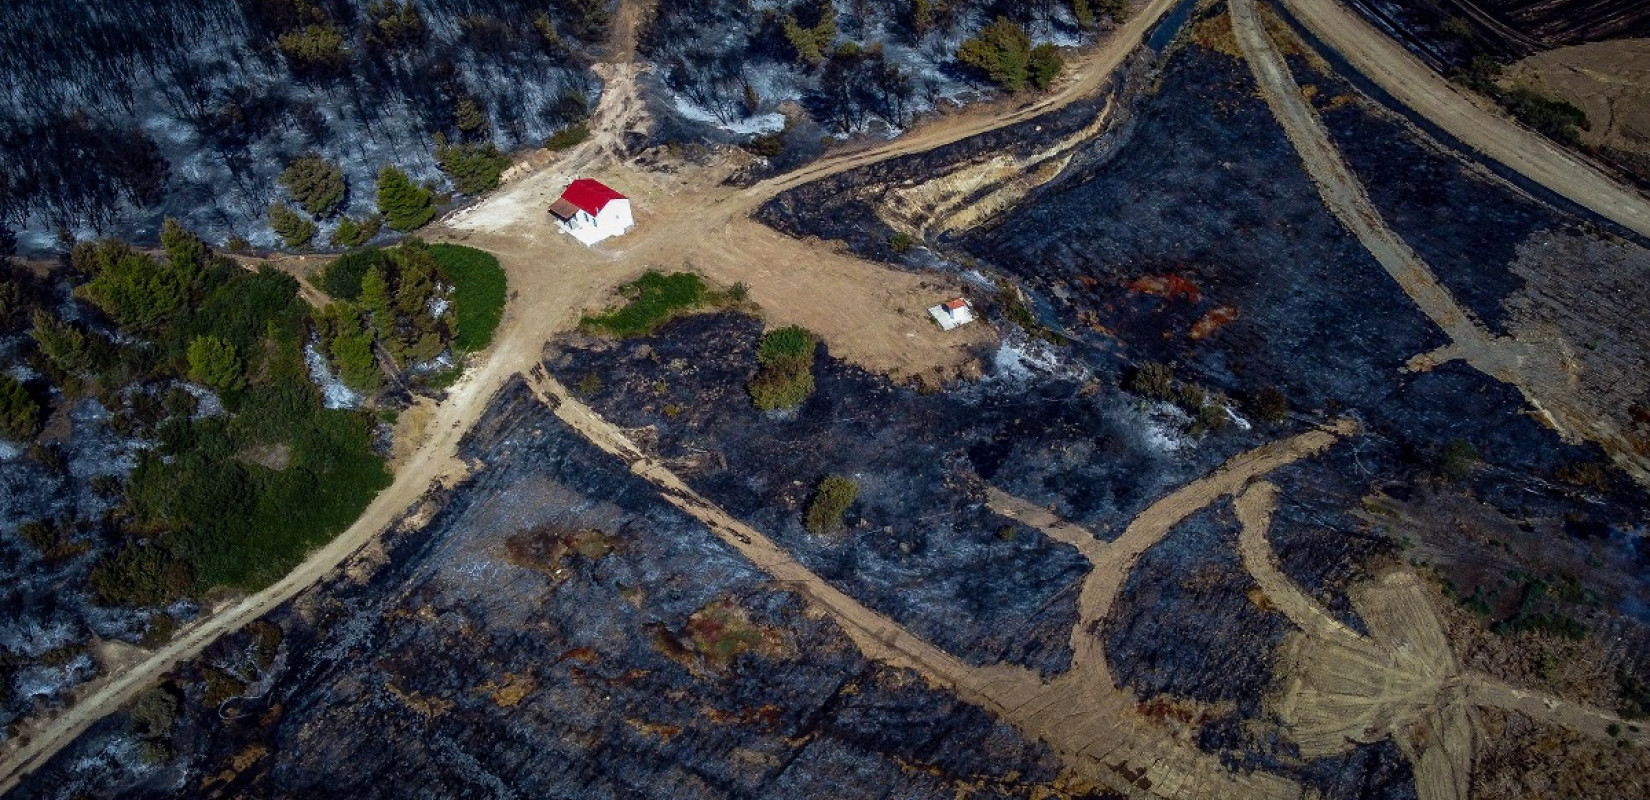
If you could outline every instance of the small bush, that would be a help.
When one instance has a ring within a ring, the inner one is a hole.
[[[1572,103],[1562,99],[1547,96],[1531,88],[1519,87],[1506,93],[1502,100],[1507,109],[1520,121],[1552,139],[1571,145],[1579,143],[1579,130],[1590,130],[1590,124],[1584,112]]]
[[[556,132],[546,139],[544,146],[548,149],[558,151],[567,150],[585,141],[589,136],[589,129],[587,124],[583,122],[577,122],[566,126]]]
[[[459,193],[474,195],[497,187],[502,173],[511,163],[509,156],[500,151],[496,146],[489,143],[467,143],[437,146],[435,156],[441,170],[449,176]]]
[[[340,221],[328,240],[333,247],[350,248],[358,247],[365,244],[377,235],[383,223],[382,217],[371,215],[358,221],[347,216]]]
[[[891,249],[897,254],[904,254],[910,251],[914,245],[914,239],[908,233],[902,232],[896,232],[889,237],[888,242]]]
[[[818,340],[812,333],[798,326],[788,326],[768,332],[759,343],[757,360],[762,367],[747,387],[757,408],[767,411],[799,407],[816,388],[812,370]]]
[[[0,373],[0,436],[17,440],[25,440],[31,438],[39,431],[41,410],[39,406],[28,393],[25,387],[15,378],[8,374]]]
[[[277,183],[287,189],[293,200],[300,204],[308,213],[318,219],[323,219],[335,213],[343,202],[348,188],[341,167],[327,161],[318,154],[311,152],[298,157],[277,178]]]
[[[1440,453],[1437,464],[1437,471],[1443,477],[1453,481],[1458,481],[1468,477],[1479,461],[1479,455],[1471,443],[1463,439],[1454,439],[1445,444]]]
[[[299,249],[308,247],[316,232],[316,225],[300,216],[292,207],[278,202],[270,206],[268,217],[271,227],[277,235],[281,237],[283,244],[290,249]]]
[[[1129,382],[1131,390],[1146,397],[1159,400],[1169,400],[1175,396],[1173,371],[1164,364],[1152,362],[1143,365],[1135,371]]]
[[[846,511],[857,498],[859,488],[853,480],[841,475],[831,475],[823,479],[817,488],[807,510],[804,523],[807,530],[816,534],[822,534],[832,530],[839,526]]]
[[[1285,420],[1289,411],[1289,406],[1286,396],[1277,388],[1269,386],[1261,389],[1253,396],[1251,403],[1251,410],[1260,420],[1275,424]]]

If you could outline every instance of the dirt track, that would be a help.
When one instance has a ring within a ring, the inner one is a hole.
[[[1117,541],[1106,545],[1086,530],[999,491],[987,490],[992,506],[1078,548],[1095,566],[1080,595],[1080,617],[1071,634],[1075,650],[1071,670],[1046,684],[1028,669],[1002,664],[974,668],[863,605],[814,574],[760,532],[739,521],[697,493],[538,367],[527,376],[536,396],[575,430],[658,487],[666,499],[697,519],[781,585],[804,596],[834,617],[867,657],[915,669],[937,685],[952,689],[963,699],[982,706],[1054,748],[1075,775],[1133,797],[1188,797],[1299,798],[1305,791],[1292,781],[1267,773],[1233,774],[1214,756],[1178,739],[1139,713],[1133,691],[1115,685],[1106,666],[1104,648],[1095,632],[1138,557],[1187,517],[1266,473],[1315,454],[1357,428],[1345,420],[1237,455],[1214,472],[1171,493],[1142,512]]]
[[[1320,118],[1306,102],[1284,59],[1262,25],[1253,0],[1231,0],[1230,16],[1236,38],[1266,101],[1299,154],[1327,207],[1394,279],[1419,309],[1452,339],[1450,346],[1412,359],[1411,369],[1424,370],[1456,358],[1495,378],[1515,386],[1566,441],[1590,440],[1601,444],[1623,470],[1645,485],[1650,485],[1650,460],[1638,452],[1628,433],[1581,392],[1578,376],[1579,367],[1568,342],[1553,332],[1520,333],[1519,338],[1496,337],[1458,303],[1420,256],[1386,223],[1358,179],[1335,149]]]
[[[1504,165],[1573,202],[1640,235],[1650,236],[1650,200],[1614,181],[1581,158],[1540,135],[1513,122],[1483,99],[1457,88],[1399,45],[1336,0],[1281,0],[1291,13],[1321,41],[1342,55],[1348,63],[1405,106],[1420,114],[1468,147]]]

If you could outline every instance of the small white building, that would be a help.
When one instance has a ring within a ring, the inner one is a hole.
[[[930,308],[929,313],[942,328],[947,331],[972,322],[976,319],[969,304],[964,298],[956,298]]]
[[[549,207],[549,212],[563,230],[588,246],[608,238],[621,235],[629,231],[634,225],[630,201],[618,192],[594,179],[581,178],[573,181],[557,201]]]

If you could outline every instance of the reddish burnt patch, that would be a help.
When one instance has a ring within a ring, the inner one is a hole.
[[[1220,305],[1210,310],[1194,323],[1189,334],[1190,338],[1194,340],[1201,340],[1221,327],[1238,319],[1239,314],[1236,307],[1229,305]]]
[[[1165,275],[1147,275],[1136,279],[1128,286],[1131,292],[1161,297],[1170,301],[1182,298],[1193,305],[1201,301],[1201,288],[1194,282],[1175,273]]]

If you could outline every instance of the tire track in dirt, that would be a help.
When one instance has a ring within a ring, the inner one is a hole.
[[[1234,504],[1241,524],[1240,549],[1244,564],[1268,602],[1303,630],[1291,634],[1275,667],[1283,690],[1271,700],[1304,759],[1335,755],[1354,745],[1391,737],[1413,765],[1420,800],[1466,800],[1469,793],[1477,726],[1471,710],[1480,705],[1514,711],[1600,738],[1613,738],[1610,728],[1643,746],[1646,736],[1624,731],[1624,721],[1612,713],[1538,692],[1519,689],[1482,673],[1462,670],[1443,632],[1443,624],[1419,578],[1409,570],[1391,572],[1352,591],[1353,605],[1370,632],[1363,636],[1337,620],[1279,570],[1267,537],[1278,494],[1274,485],[1260,481],[1243,492]]]

